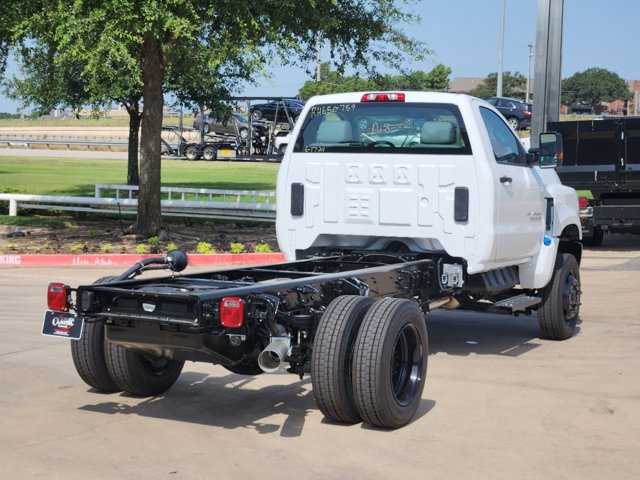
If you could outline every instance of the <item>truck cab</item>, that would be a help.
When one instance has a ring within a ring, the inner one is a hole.
[[[277,235],[280,246],[289,259],[299,259],[322,251],[347,247],[373,250],[400,249],[416,252],[443,252],[466,259],[469,275],[513,265],[518,266],[521,285],[531,288],[544,287],[551,275],[561,235],[580,235],[577,198],[573,189],[562,186],[554,169],[532,161],[514,132],[500,113],[488,103],[466,95],[418,92],[375,93],[359,92],[315,97],[307,103],[284,157],[278,179]]]

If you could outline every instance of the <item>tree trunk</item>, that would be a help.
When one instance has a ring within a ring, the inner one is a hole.
[[[143,110],[140,149],[140,182],[137,221],[133,228],[141,236],[149,237],[157,234],[163,227],[160,202],[161,172],[161,135],[163,115],[163,92],[162,87],[163,73],[162,50],[161,43],[148,31],[144,36],[142,50]]]
[[[139,103],[137,99],[133,99],[126,107],[129,115],[129,129],[128,154],[127,185],[139,185],[138,153],[139,143],[139,131],[141,120],[139,109]]]

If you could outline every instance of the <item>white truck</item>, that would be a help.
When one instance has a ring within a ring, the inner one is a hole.
[[[581,254],[579,209],[575,191],[561,184],[554,169],[562,155],[561,137],[551,132],[540,135],[540,150],[528,154],[503,117],[489,103],[464,95],[416,92],[359,92],[316,97],[307,102],[281,163],[277,186],[277,237],[287,263],[192,274],[178,274],[187,266],[187,255],[176,250],[163,257],[143,260],[122,274],[74,289],[62,283],[50,284],[43,333],[72,339],[71,348],[76,369],[84,381],[100,391],[123,391],[139,395],[156,395],[167,391],[177,379],[186,360],[210,362],[242,375],[282,372],[311,376],[316,403],[325,416],[337,422],[366,422],[381,427],[398,428],[411,420],[420,402],[427,374],[428,343],[425,315],[437,307],[519,315],[536,313],[543,337],[562,341],[576,333],[581,293],[579,269]],[[170,277],[137,278],[145,269],[171,269]]]

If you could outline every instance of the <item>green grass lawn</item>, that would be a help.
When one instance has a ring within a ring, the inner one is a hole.
[[[15,192],[28,194],[93,196],[95,183],[109,183],[126,184],[127,160],[48,158],[31,158],[0,156],[0,193]],[[239,162],[192,162],[162,159],[162,186],[168,186],[219,189],[275,191],[277,171],[280,164]]]

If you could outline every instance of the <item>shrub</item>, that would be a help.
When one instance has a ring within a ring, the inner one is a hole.
[[[241,243],[232,242],[231,244],[230,242],[230,252],[233,254],[239,254],[244,252],[245,250],[245,245]]]
[[[160,240],[158,236],[154,236],[148,239],[148,244],[155,247],[159,246],[160,242]]]
[[[260,243],[255,246],[255,252],[258,253],[272,253],[272,249],[270,248],[269,244],[264,243]]]
[[[72,246],[70,250],[72,254],[77,254],[83,251],[84,249],[84,245],[82,244],[76,244]]]
[[[143,244],[138,244],[136,247],[136,252],[139,254],[144,254],[148,253],[148,249],[147,245]]]
[[[112,246],[112,244],[111,243],[107,243],[102,246],[102,251],[107,254],[111,252]]]
[[[211,244],[206,242],[199,242],[197,245],[196,249],[196,253],[201,254],[214,254],[217,252],[213,248]]]
[[[173,243],[175,242],[170,242],[166,247],[166,251],[168,251],[177,250],[178,248],[177,244]]]
[[[17,249],[17,245],[15,243],[11,242],[10,242],[6,244],[6,248],[9,250],[15,250]]]

